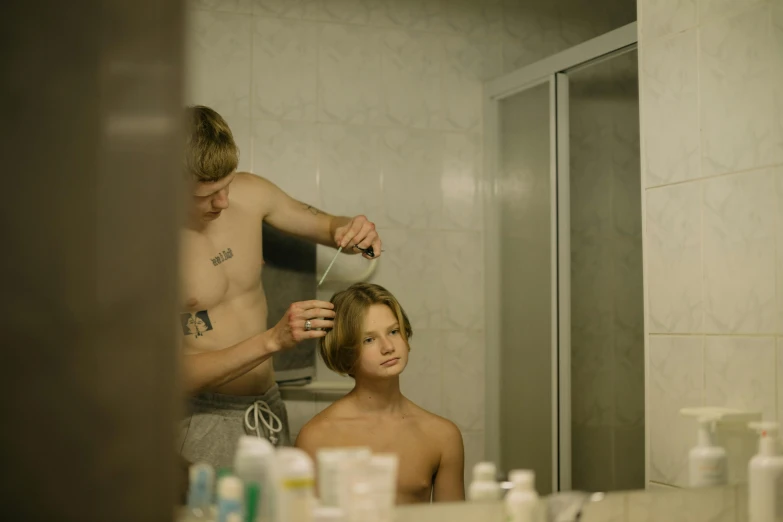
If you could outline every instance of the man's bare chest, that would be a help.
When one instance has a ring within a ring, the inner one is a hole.
[[[253,234],[237,232],[210,236],[198,234],[184,234],[181,243],[181,305],[184,311],[195,311],[212,309],[239,295],[260,289],[263,255],[260,229],[257,234]]]

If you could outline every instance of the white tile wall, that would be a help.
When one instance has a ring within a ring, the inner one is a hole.
[[[677,485],[687,484],[685,452],[692,445],[695,429],[676,415],[679,407],[701,404],[745,408],[761,412],[766,420],[783,420],[783,374],[779,338],[783,330],[783,266],[780,253],[783,249],[783,163],[780,112],[783,105],[783,0],[639,0],[643,163],[643,184],[646,193],[645,232],[648,344],[647,420],[649,447],[648,480]],[[735,476],[746,463],[734,460]]]
[[[705,403],[723,405],[732,408],[761,412],[765,419],[776,419],[776,353],[775,339],[771,337],[742,337],[708,336],[705,340]]]
[[[671,337],[667,336],[652,336],[648,344],[648,366],[646,422],[648,427],[648,445],[650,449],[650,466],[647,479],[660,483],[685,485],[688,481],[688,470],[687,453],[695,443],[696,429],[694,421],[679,415],[680,408],[704,405],[704,358],[703,339],[698,336]]]
[[[252,69],[251,64],[251,44],[253,19],[246,15],[228,12],[192,10],[189,14],[188,37],[186,47],[188,51],[186,64],[188,69],[187,92],[188,98],[194,100],[204,100],[227,118],[245,118],[249,117]]]
[[[764,170],[736,176],[727,176],[707,180],[702,183],[703,197],[703,226],[704,324],[704,331],[711,333],[744,333],[761,334],[774,332],[776,327],[775,270],[775,246],[776,210],[775,185],[772,172]]]
[[[773,77],[781,64],[775,63],[774,40],[771,27],[771,2],[746,1],[741,4],[753,3],[753,7],[731,16],[716,19],[700,26],[700,52],[699,61],[703,170],[705,176],[735,172],[759,167],[783,161],[775,147],[773,96]]]
[[[641,21],[641,30],[644,34],[654,38],[681,32],[696,26],[698,19],[698,0],[651,0],[645,3],[646,12]]]
[[[309,122],[316,121],[317,110],[318,62],[319,55],[318,38],[319,25],[315,22],[263,17],[253,17],[252,77],[252,117],[258,119],[305,121]]]
[[[701,331],[703,320],[703,280],[701,272],[702,260],[702,241],[701,230],[702,220],[700,187],[695,184],[679,184],[646,191],[646,240],[645,249],[648,296],[648,308],[647,325],[650,333],[697,332]]]
[[[647,149],[646,164],[646,182],[648,187],[668,184],[698,178],[700,173],[698,82],[697,51],[697,31],[690,30],[658,40],[654,40],[644,48],[640,81],[644,83],[649,94],[643,98],[645,114],[647,118],[646,125],[659,130],[654,133],[645,133],[644,140]]]

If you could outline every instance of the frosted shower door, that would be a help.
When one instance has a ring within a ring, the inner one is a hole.
[[[555,451],[553,372],[554,329],[552,308],[553,302],[553,180],[551,146],[550,81],[499,100],[498,112],[499,149],[497,182],[495,187],[499,225],[500,333],[500,412],[500,466],[503,471],[520,468],[534,469],[536,475],[536,486],[541,494],[552,492]]]

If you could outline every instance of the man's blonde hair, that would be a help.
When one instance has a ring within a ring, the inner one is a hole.
[[[239,151],[230,128],[224,119],[215,111],[208,107],[198,105],[187,108],[187,138],[186,165],[189,173],[199,182],[216,182],[226,177],[237,169],[239,160]]]
[[[406,344],[413,334],[410,322],[405,312],[395,297],[388,291],[379,285],[367,283],[356,283],[347,289],[334,295],[331,300],[334,305],[335,316],[333,329],[320,339],[319,351],[324,362],[328,368],[340,374],[353,376],[360,356],[362,331],[365,315],[370,306],[376,304],[382,304],[388,306],[396,317],[402,332],[405,336]]]

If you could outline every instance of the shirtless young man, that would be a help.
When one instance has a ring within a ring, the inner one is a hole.
[[[334,327],[320,342],[320,353],[326,365],[334,371],[352,376],[356,381],[353,390],[316,416],[301,429],[295,445],[306,451],[315,459],[320,448],[360,446],[369,447],[374,452],[396,453],[399,458],[397,504],[429,502],[431,497],[436,501],[464,501],[464,485],[463,481],[464,451],[461,433],[453,423],[419,407],[403,396],[400,390],[399,376],[406,367],[410,348],[408,343],[412,330],[406,314],[392,294],[378,285],[358,283],[332,297],[335,314]]]
[[[267,305],[260,278],[263,265],[262,225],[264,221],[282,231],[323,245],[344,247],[349,252],[372,247],[376,258],[381,254],[381,242],[374,225],[361,215],[353,218],[332,216],[291,198],[271,182],[251,174],[237,172],[238,151],[231,132],[223,118],[212,109],[198,106],[188,108],[187,166],[191,176],[191,194],[187,225],[181,235],[181,272],[182,312],[179,319],[184,356],[184,382],[191,397],[189,417],[183,423],[180,451],[187,460],[205,462],[221,467],[231,466],[238,438],[245,433],[267,437],[278,445],[290,445],[286,410],[275,381],[271,358],[274,353],[291,348],[304,339],[322,337],[332,325],[333,304],[321,301],[294,302],[276,325],[267,330]]]

